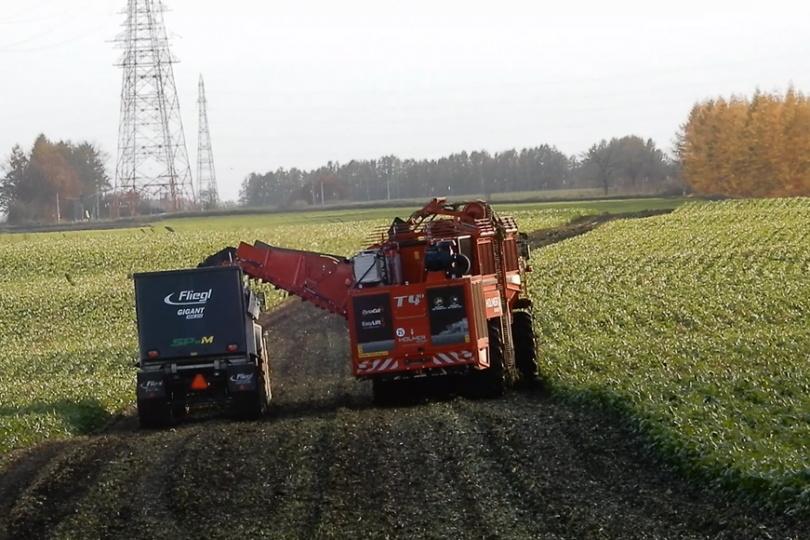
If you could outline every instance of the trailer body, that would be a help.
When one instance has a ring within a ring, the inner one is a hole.
[[[139,351],[137,379],[137,399],[139,415],[143,427],[160,427],[185,414],[188,407],[218,404],[232,405],[241,416],[256,417],[263,415],[271,398],[271,376],[262,330],[258,322],[261,306],[239,266],[223,266],[137,273],[133,275],[134,282]]]

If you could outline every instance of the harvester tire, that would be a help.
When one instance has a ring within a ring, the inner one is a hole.
[[[165,428],[172,424],[173,420],[173,406],[167,402],[157,399],[138,401],[137,406],[137,411],[140,427],[144,429],[160,429]]]
[[[520,374],[523,381],[528,382],[536,381],[538,377],[537,354],[537,341],[533,323],[533,315],[528,312],[518,311],[513,313],[512,333],[515,350],[516,367]]]
[[[501,331],[500,318],[488,320],[489,355],[490,367],[484,370],[471,372],[467,381],[468,396],[474,399],[493,399],[503,397],[506,387],[506,377],[504,365],[503,342]]]
[[[401,390],[400,385],[396,384],[400,381],[385,380],[376,378],[372,380],[372,400],[375,406],[387,407],[397,405],[401,398]]]

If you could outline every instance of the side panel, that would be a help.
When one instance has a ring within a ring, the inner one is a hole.
[[[434,287],[427,289],[427,299],[429,307],[428,316],[429,316],[431,345],[435,347],[450,345],[465,344],[470,342],[469,323],[463,285],[454,285],[455,286]]]
[[[358,358],[377,356],[392,353],[395,347],[391,304],[391,295],[387,292],[352,297],[351,321],[356,341],[356,351]]]

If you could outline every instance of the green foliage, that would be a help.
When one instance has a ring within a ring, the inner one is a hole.
[[[810,199],[688,204],[667,215],[641,220],[613,221],[589,234],[534,252],[532,285],[544,352],[541,366],[557,389],[573,396],[614,406],[629,414],[653,446],[678,465],[719,487],[736,488],[755,502],[792,511],[810,511],[810,477],[806,449],[810,434],[810,364],[806,361],[810,343],[808,280],[810,248],[806,223],[810,220]]]
[[[676,171],[668,159],[653,143],[636,136],[629,136],[596,145],[581,160],[547,144],[532,148],[512,149],[492,154],[485,151],[460,152],[437,159],[403,159],[390,155],[370,160],[352,160],[343,164],[330,162],[316,169],[305,171],[296,168],[249,174],[242,182],[239,199],[241,205],[255,207],[272,206],[319,205],[333,201],[372,201],[439,196],[458,197],[477,196],[489,199],[492,195],[534,191],[553,191],[597,187],[608,193],[608,189],[637,194],[646,193],[682,192],[682,185],[672,176]],[[607,173],[594,166],[598,163],[610,168]]]
[[[583,154],[580,166],[581,174],[602,188],[606,196],[613,187],[622,186],[639,192],[651,184],[663,186],[668,184],[678,188],[679,182],[671,182],[678,172],[675,165],[656,145],[652,139],[645,140],[637,136],[627,136],[620,138],[614,138],[609,141],[603,140],[593,145]]]
[[[28,155],[18,144],[14,147],[6,163],[0,167],[4,175],[0,178],[0,211],[7,213],[9,223],[38,222],[52,222],[64,219],[80,220],[92,214],[97,218],[101,213],[102,191],[110,187],[104,164],[107,155],[92,144],[86,142],[76,145],[68,141],[52,142],[43,135],[39,135]]]

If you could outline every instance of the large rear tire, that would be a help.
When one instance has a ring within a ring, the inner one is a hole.
[[[538,367],[537,362],[537,341],[533,323],[533,317],[530,312],[516,311],[513,315],[512,332],[515,349],[516,368],[520,374],[523,381],[531,383],[539,381]]]
[[[466,395],[474,399],[493,399],[503,397],[506,387],[506,376],[504,364],[503,342],[499,317],[488,321],[489,355],[490,366],[486,369],[472,372],[468,375]]]
[[[375,406],[387,407],[399,404],[402,398],[402,394],[401,381],[391,380],[386,380],[375,377],[372,381],[372,400]]]

